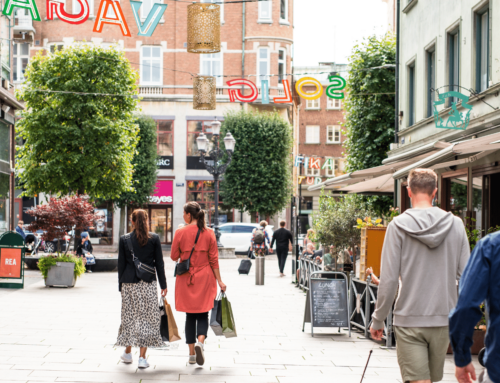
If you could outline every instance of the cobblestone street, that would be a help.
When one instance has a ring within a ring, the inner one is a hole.
[[[144,383],[160,381],[203,382],[308,382],[311,377],[315,383],[336,381],[344,383],[359,382],[370,350],[373,352],[364,382],[371,383],[386,383],[401,382],[395,350],[383,350],[374,342],[364,339],[360,333],[354,331],[350,339],[347,334],[335,334],[336,330],[328,331],[315,330],[315,338],[311,337],[308,324],[305,332],[301,332],[306,295],[291,284],[290,261],[287,265],[287,278],[279,278],[277,260],[273,257],[266,261],[266,286],[255,286],[254,265],[249,276],[238,276],[237,271],[240,260],[220,260],[222,278],[228,286],[228,297],[232,304],[239,337],[230,339],[214,336],[210,329],[206,347],[206,362],[203,367],[187,365],[187,347],[183,340],[177,343],[179,348],[166,350],[148,350],[148,357],[151,367],[145,370],[137,370],[138,349],[134,349],[134,363],[128,366],[118,361],[123,350],[113,348],[120,321],[120,296],[118,290],[116,273],[101,273],[85,274],[73,289],[46,288],[38,272],[27,272],[26,289],[18,291],[1,289],[0,294],[0,382],[129,382]],[[173,306],[174,289],[173,262],[166,259],[169,292],[167,297]],[[449,356],[445,369],[445,381],[455,381],[452,360]],[[178,326],[183,334],[184,313],[175,313]]]

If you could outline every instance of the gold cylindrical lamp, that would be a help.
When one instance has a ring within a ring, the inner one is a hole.
[[[216,110],[216,78],[212,76],[204,76],[200,75],[193,78],[193,108],[196,110]]]
[[[187,50],[191,53],[206,54],[217,53],[221,51],[220,32],[220,5],[209,3],[195,3],[188,6],[188,23]]]

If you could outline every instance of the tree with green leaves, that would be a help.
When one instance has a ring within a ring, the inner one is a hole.
[[[347,171],[351,172],[381,165],[394,138],[395,98],[395,69],[391,67],[387,68],[377,68],[383,66],[395,64],[396,42],[394,34],[389,33],[382,37],[372,36],[365,39],[354,47],[352,54],[349,59],[350,68],[347,83],[345,105],[346,114],[345,127],[346,140],[344,141],[347,157]],[[379,214],[386,213],[392,201],[391,197],[372,197],[371,201],[374,209]]]
[[[230,131],[236,141],[236,145],[230,166],[226,171],[221,186],[221,192],[225,205],[250,213],[254,219],[256,213],[265,216],[271,216],[283,210],[289,202],[291,193],[291,166],[290,162],[292,143],[291,127],[288,122],[276,112],[266,113],[240,111],[227,113],[221,128],[221,138]]]
[[[133,170],[132,161],[136,149],[138,128],[133,114],[138,107],[137,90],[137,72],[133,70],[123,52],[113,48],[106,49],[96,46],[85,45],[76,47],[69,47],[44,56],[42,51],[32,59],[25,73],[26,85],[17,93],[27,104],[16,127],[18,134],[24,141],[24,146],[18,148],[17,163],[17,175],[24,189],[24,195],[32,196],[43,192],[58,195],[87,194],[92,199],[113,199],[130,190]]]
[[[150,116],[142,115],[137,118],[136,122],[139,127],[139,141],[136,148],[135,154],[132,160],[133,169],[132,186],[132,190],[122,193],[119,198],[114,200],[116,206],[121,208],[120,225],[120,235],[124,234],[125,228],[125,218],[124,207],[131,205],[145,205],[149,203],[149,198],[154,192],[157,179],[157,163],[158,159],[157,148],[157,144],[156,123]]]

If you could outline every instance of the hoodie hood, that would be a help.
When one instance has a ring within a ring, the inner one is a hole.
[[[436,207],[424,209],[411,209],[407,210],[400,216],[395,218],[393,223],[401,230],[410,236],[418,240],[427,246],[432,249],[438,247],[443,241],[452,228],[454,217],[451,212],[446,212]]]

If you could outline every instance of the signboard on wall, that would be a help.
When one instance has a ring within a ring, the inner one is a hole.
[[[157,167],[160,169],[173,169],[173,156],[160,156],[160,157],[157,162]]]
[[[150,203],[153,204],[169,204],[169,205],[173,204],[173,180],[158,180],[155,186],[155,190],[154,194],[150,198]]]

